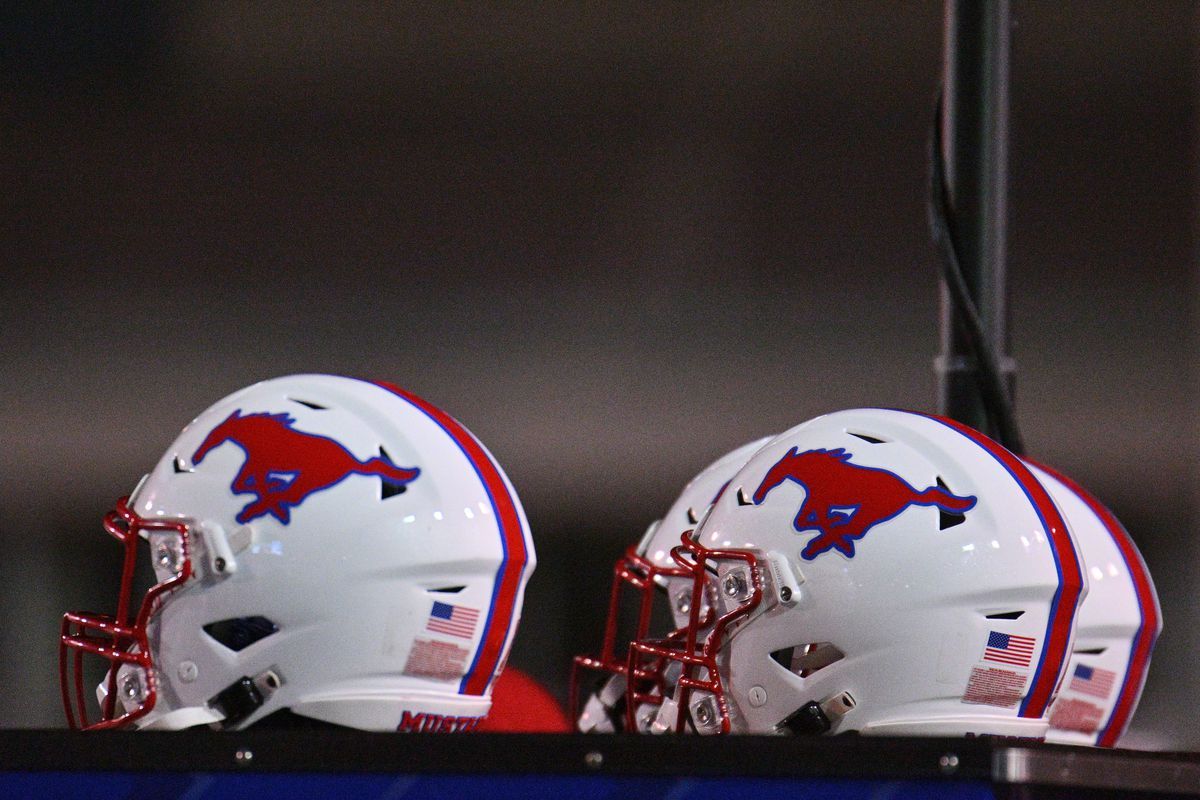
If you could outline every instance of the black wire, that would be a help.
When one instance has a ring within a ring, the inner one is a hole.
[[[962,271],[953,229],[949,222],[950,215],[946,191],[941,131],[943,95],[939,90],[930,143],[930,175],[929,218],[932,235],[940,257],[942,277],[949,290],[955,313],[951,315],[956,319],[974,354],[978,367],[975,371],[980,395],[994,433],[1002,445],[1020,456],[1025,450],[1015,417],[1013,404],[1007,385],[1000,372],[998,355],[988,344],[976,305],[971,297]]]

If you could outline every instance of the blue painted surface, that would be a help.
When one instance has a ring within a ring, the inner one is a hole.
[[[170,798],[192,800],[296,800],[307,797],[394,800],[401,798],[482,798],[500,800],[505,798],[560,797],[587,800],[630,800],[634,798],[661,798],[665,800],[757,800],[785,796],[791,800],[888,800],[917,797],[929,800],[991,800],[995,795],[987,781],[885,781],[846,779],[638,778],[621,776],[474,775],[470,776],[272,773],[107,773],[67,772],[0,772],[0,798],[87,798],[91,800],[154,800]]]

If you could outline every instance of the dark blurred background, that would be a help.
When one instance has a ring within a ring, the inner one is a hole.
[[[0,627],[0,725],[26,727],[62,725],[56,678],[58,617],[66,607],[109,607],[119,556],[98,521],[197,412],[251,381],[304,370],[389,378],[461,418],[498,456],[524,500],[541,556],[511,661],[565,696],[568,656],[598,644],[612,561],[707,463],[737,445],[827,411],[864,404],[934,410],[938,283],[925,213],[927,139],[943,52],[941,2],[408,4],[113,4],[91,8],[49,1],[1,11],[3,245],[0,437],[0,593],[6,612]],[[1196,246],[1198,4],[1190,2],[1015,2],[1009,235],[1012,348],[1019,365],[1018,411],[1030,452],[1092,488],[1129,526],[1157,581],[1166,623],[1129,746],[1200,748],[1194,710],[1200,700],[1197,518],[1200,390]]]

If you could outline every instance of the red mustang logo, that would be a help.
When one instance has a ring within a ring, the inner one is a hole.
[[[285,525],[290,522],[290,509],[301,504],[313,493],[331,487],[351,475],[373,475],[392,485],[405,485],[420,474],[419,468],[402,468],[383,456],[360,461],[340,443],[331,438],[295,430],[293,418],[286,414],[254,413],[242,415],[239,408],[211,431],[192,457],[193,464],[200,464],[211,450],[228,441],[240,447],[246,455],[246,460],[230,486],[235,494],[254,494],[257,498],[243,507],[235,519],[242,524],[269,513]]]
[[[819,449],[798,453],[794,446],[767,473],[752,497],[755,504],[761,504],[772,490],[788,479],[804,487],[805,496],[793,524],[798,532],[814,530],[820,534],[808,542],[800,555],[808,561],[833,548],[850,558],[855,555],[855,540],[862,538],[871,528],[898,515],[910,506],[935,506],[949,513],[962,514],[976,505],[975,496],[959,497],[938,486],[918,490],[895,474],[884,469],[861,466],[850,462],[851,455],[841,448],[830,450]]]

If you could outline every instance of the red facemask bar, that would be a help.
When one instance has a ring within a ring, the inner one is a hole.
[[[671,698],[677,709],[674,720],[665,720],[667,728],[683,734],[690,719],[693,728],[699,733],[729,733],[731,728],[729,710],[718,664],[718,655],[734,630],[761,605],[764,594],[764,579],[759,557],[750,551],[709,549],[692,539],[690,531],[682,536],[682,544],[672,550],[672,557],[692,580],[692,602],[688,625],[665,639],[638,640],[630,643],[626,673],[634,677],[627,684],[626,707],[629,722],[646,706],[665,706],[665,698]],[[700,599],[719,593],[722,600],[709,606],[707,614],[701,614]],[[679,665],[679,676],[672,681],[668,675],[674,665]],[[698,703],[692,704],[696,693],[704,695]],[[713,617],[723,608],[728,609],[713,621]]]
[[[60,684],[68,724],[73,729],[96,730],[115,728],[129,724],[152,710],[157,698],[157,682],[147,637],[147,625],[164,595],[180,586],[193,575],[190,531],[186,524],[176,521],[143,519],[130,510],[127,497],[119,500],[116,509],[104,516],[104,529],[124,546],[122,580],[115,616],[85,612],[68,612],[63,617],[60,640]],[[135,618],[131,619],[137,551],[143,544],[143,536],[158,548],[154,556],[157,562],[174,576],[156,584],[145,593]],[[89,722],[83,675],[83,657],[86,653],[98,656],[109,663],[104,682],[106,693],[100,704],[100,720]]]
[[[691,569],[681,566],[659,566],[638,553],[636,546],[631,546],[624,555],[615,562],[609,607],[600,656],[579,655],[574,658],[570,683],[570,710],[577,720],[579,715],[579,687],[581,670],[590,670],[612,675],[628,676],[628,651],[626,647],[618,654],[618,625],[621,618],[621,595],[631,586],[638,595],[638,612],[632,641],[648,639],[654,603],[665,596],[661,579],[674,578],[692,579]],[[702,595],[702,608],[698,609],[693,591],[689,613],[693,617],[699,616],[701,621],[713,617],[707,595]],[[663,641],[683,640],[684,629],[668,632]],[[627,714],[627,730],[632,730],[632,717]],[[643,687],[644,691],[651,691],[650,687]]]

